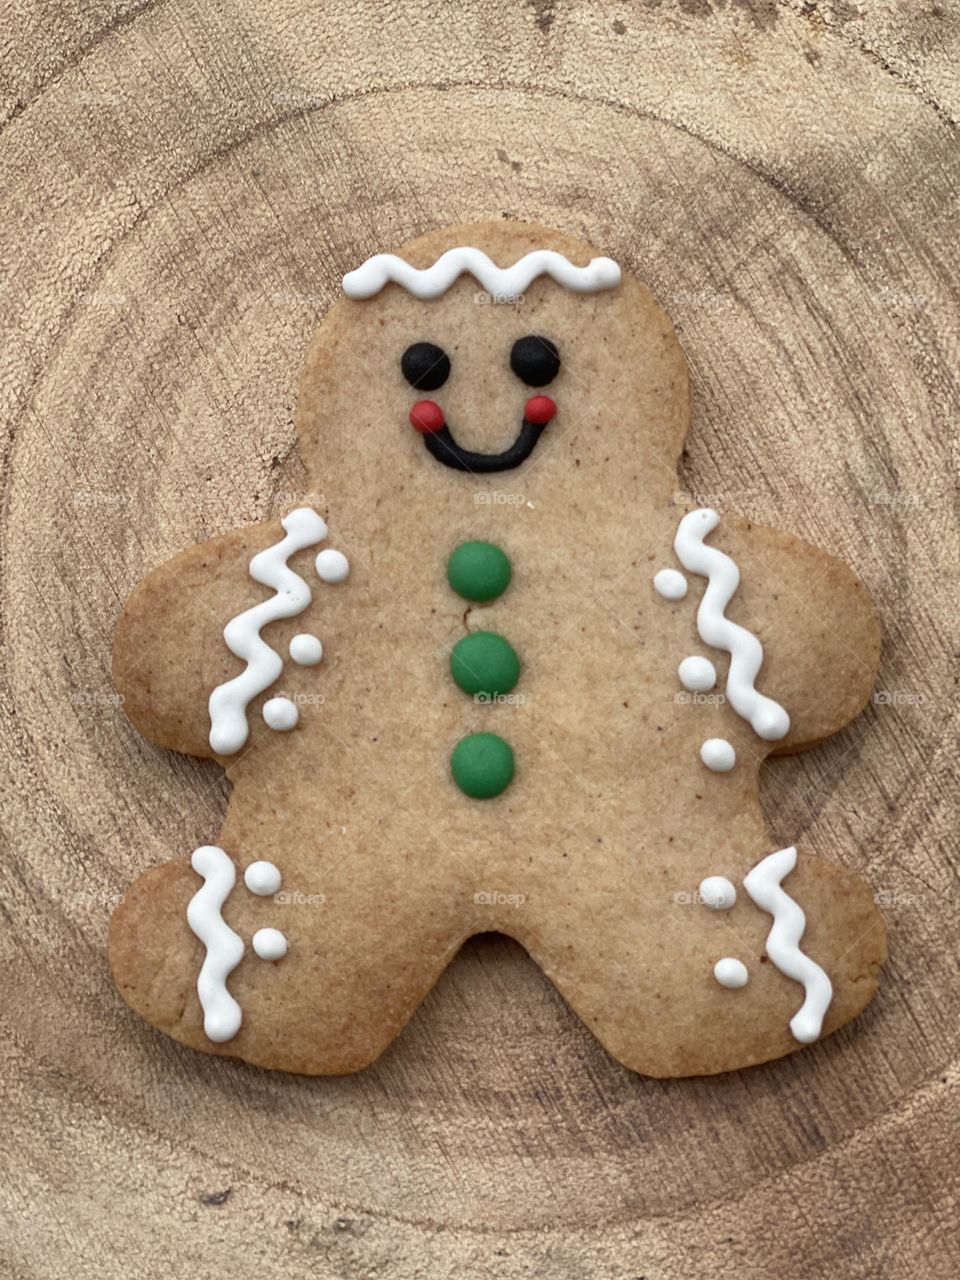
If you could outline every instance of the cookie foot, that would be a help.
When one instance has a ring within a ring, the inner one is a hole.
[[[539,925],[532,937],[520,938],[566,999],[613,1056],[632,1070],[655,1077],[708,1075],[762,1063],[790,1053],[844,1025],[862,1011],[876,992],[878,972],[887,955],[884,921],[866,884],[855,874],[819,859],[801,856],[782,879],[766,874],[768,888],[780,884],[783,895],[803,909],[805,921],[792,972],[782,953],[791,946],[790,927],[798,923],[758,905],[740,880],[732,908],[716,910],[692,894],[667,893],[660,885],[637,885],[636,891],[606,896],[588,918],[567,918],[564,940]],[[830,977],[825,991],[815,976],[820,970]]]
[[[171,862],[147,872],[132,884],[111,920],[109,951],[115,981],[126,1002],[150,1023],[185,1044],[207,1052],[238,1057],[258,1065],[307,1074],[341,1074],[359,1070],[379,1056],[404,1025],[463,941],[463,930],[451,915],[424,910],[420,897],[392,894],[386,885],[379,898],[348,882],[329,898],[288,883],[278,892],[268,875],[259,882],[250,873],[250,856],[235,860],[248,870],[246,879],[221,849],[208,845],[196,851],[191,861]]]

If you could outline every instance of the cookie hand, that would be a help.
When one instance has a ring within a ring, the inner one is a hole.
[[[232,756],[246,742],[246,712],[251,699],[260,697],[280,675],[287,651],[298,665],[314,665],[319,659],[319,643],[304,632],[304,620],[298,617],[310,602],[312,584],[320,585],[312,563],[317,543],[326,536],[326,525],[311,508],[302,508],[284,519],[234,531],[193,547],[155,570],[134,590],[121,615],[114,641],[113,676],[127,715],[142,734],[159,745],[199,757]]]
[[[741,581],[727,611],[729,617],[754,631],[762,642],[764,657],[760,686],[789,710],[791,727],[785,738],[776,744],[775,752],[786,754],[807,749],[839,730],[862,710],[874,685],[879,664],[881,631],[868,593],[854,573],[836,559],[790,535],[731,516],[723,516],[722,537],[716,540],[741,568]]]

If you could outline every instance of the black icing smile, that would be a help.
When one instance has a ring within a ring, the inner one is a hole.
[[[533,424],[524,417],[520,431],[511,446],[497,454],[477,452],[465,449],[458,444],[447,426],[423,436],[426,448],[437,461],[455,470],[476,473],[489,473],[513,469],[521,465],[532,453],[546,424]]]

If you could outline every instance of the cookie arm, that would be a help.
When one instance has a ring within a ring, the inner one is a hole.
[[[200,757],[215,757],[209,743],[210,724],[208,702],[212,689],[240,673],[244,664],[229,651],[223,637],[224,626],[233,617],[270,596],[270,590],[250,578],[250,558],[284,536],[279,522],[274,521],[228,533],[192,547],[156,569],[137,586],[125,605],[116,630],[113,649],[113,678],[127,715],[142,735],[161,746]],[[306,570],[311,552],[302,550],[290,559],[291,566]]]
[[[226,618],[217,611],[212,587],[226,577],[246,577],[246,565],[240,559],[240,540],[236,534],[228,534],[194,546],[151,572],[135,589],[125,604],[115,633],[112,665],[114,681],[127,715],[141,735],[161,746],[201,757],[213,756],[208,741],[210,725],[207,708],[210,689],[208,672],[216,647],[225,650],[222,633]]]
[[[811,747],[839,730],[863,709],[874,687],[880,660],[880,629],[876,613],[865,587],[851,570],[835,558],[787,534],[731,517],[724,517],[722,538],[714,539],[741,567],[741,583],[728,608],[728,616],[753,630],[763,644],[764,658],[757,687],[786,707],[791,719],[790,732],[774,747],[777,754],[795,753]]]

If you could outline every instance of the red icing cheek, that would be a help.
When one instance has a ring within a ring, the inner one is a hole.
[[[422,434],[432,434],[444,428],[445,422],[442,408],[435,402],[431,400],[423,400],[414,404],[410,411],[409,420],[414,429]]]
[[[556,404],[550,396],[538,395],[529,399],[525,405],[524,416],[527,421],[535,425],[545,425],[551,421],[556,412]]]

